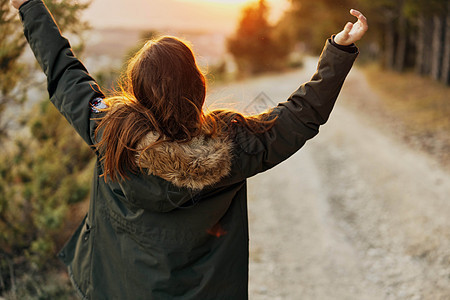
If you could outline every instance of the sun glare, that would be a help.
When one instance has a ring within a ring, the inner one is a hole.
[[[240,4],[252,1],[250,0],[201,0],[204,2],[210,2],[223,3],[236,4]]]
[[[239,5],[252,2],[256,0],[182,0],[185,2],[192,2],[205,3],[209,3],[226,4],[235,5]]]

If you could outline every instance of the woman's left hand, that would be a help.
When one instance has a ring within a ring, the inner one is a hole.
[[[355,23],[348,22],[342,31],[337,34],[334,38],[334,42],[340,45],[346,46],[356,42],[356,41],[360,40],[368,29],[368,25],[366,17],[360,12],[351,8],[350,12],[352,15],[358,18],[358,21]]]
[[[29,0],[10,0],[11,5],[15,8],[18,9],[19,9],[22,4],[23,4],[27,1]]]

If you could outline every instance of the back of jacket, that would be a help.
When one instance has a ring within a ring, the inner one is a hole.
[[[337,48],[328,40],[319,61],[318,69],[309,82],[302,85],[286,101],[279,104],[271,113],[278,118],[273,127],[265,133],[254,134],[234,122],[228,136],[210,140],[201,138],[183,146],[168,143],[146,157],[149,173],[131,174],[129,180],[118,182],[105,182],[100,176],[103,172],[99,158],[95,167],[88,215],[59,255],[68,267],[72,281],[83,299],[248,299],[248,231],[246,179],[278,164],[293,154],[318,133],[319,127],[327,121],[343,83],[357,55],[357,50],[350,53]],[[92,106],[104,97],[96,83],[73,53],[67,40],[63,37],[50,14],[41,0],[33,0],[20,8],[25,34],[36,57],[47,77],[50,99],[90,147],[94,144],[97,110]]]

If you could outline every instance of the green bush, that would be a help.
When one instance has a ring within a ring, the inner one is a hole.
[[[93,152],[75,132],[54,107],[47,103],[41,105],[41,109],[36,109],[37,113],[29,122],[31,137],[17,140],[11,151],[0,155],[0,292],[16,287],[16,293],[25,287],[17,288],[18,284],[23,276],[31,271],[40,274],[53,267],[59,265],[56,261],[56,254],[62,242],[61,228],[67,228],[68,224],[77,224],[69,212],[72,206],[87,199],[90,186],[90,176],[86,176],[86,168],[92,169],[90,163],[93,158]],[[46,295],[42,286],[40,294]],[[6,276],[1,274],[10,274]]]

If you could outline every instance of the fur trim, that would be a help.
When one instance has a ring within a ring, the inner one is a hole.
[[[216,183],[229,174],[231,167],[231,154],[232,144],[227,138],[207,138],[200,136],[193,139],[188,143],[164,142],[151,147],[158,137],[157,133],[150,132],[139,144],[138,149],[143,149],[137,156],[138,166],[148,170],[148,174],[160,177],[170,182],[178,187],[189,188],[195,190],[200,190],[205,187]]]

